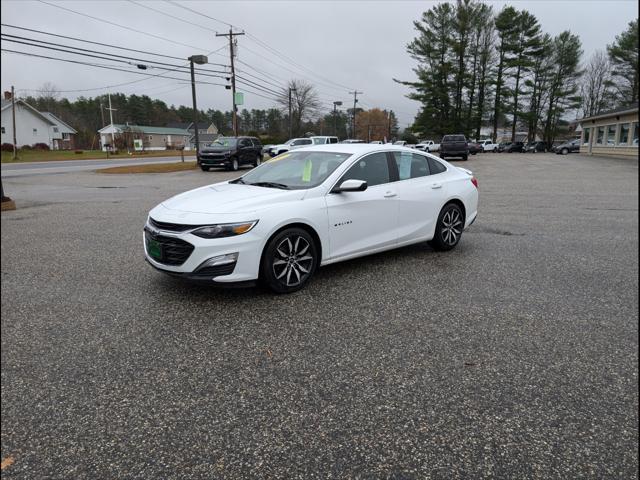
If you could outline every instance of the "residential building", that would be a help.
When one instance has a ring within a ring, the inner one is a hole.
[[[107,146],[113,143],[118,146],[138,151],[149,150],[161,150],[178,149],[182,148],[189,149],[188,142],[192,134],[187,130],[179,128],[161,127],[138,125],[112,124],[102,128],[98,131],[101,139],[101,147],[103,151],[107,151]]]
[[[16,141],[18,148],[25,146],[32,146],[39,143],[45,144],[53,150],[74,148],[74,136],[78,132],[58,117],[50,112],[40,112],[23,100],[15,98],[15,107]],[[11,93],[6,91],[1,102],[1,122],[0,137],[1,143],[8,143],[13,144],[13,127]]]
[[[579,120],[582,131],[580,152],[591,155],[599,155],[625,157],[638,157],[639,126],[638,117],[638,105],[623,107]]]
[[[51,136],[52,144],[51,148],[54,150],[69,150],[75,148],[75,136],[78,132],[54,114],[50,112],[40,112],[55,124],[51,128]]]
[[[200,148],[209,144],[219,137],[219,132],[217,127],[213,124],[207,124],[203,122],[198,122],[197,126],[200,146]],[[195,150],[195,136],[196,124],[193,122],[172,122],[167,124],[167,127],[185,129],[191,133],[186,149],[191,150]]]

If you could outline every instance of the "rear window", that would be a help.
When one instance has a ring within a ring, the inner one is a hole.
[[[431,175],[433,175],[447,171],[446,170],[446,168],[442,163],[430,157],[428,159],[429,167]]]
[[[442,140],[442,142],[465,142],[466,140],[465,136],[463,135],[445,135]]]

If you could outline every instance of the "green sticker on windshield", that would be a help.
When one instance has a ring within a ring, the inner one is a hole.
[[[305,182],[310,182],[311,180],[312,168],[312,162],[310,159],[306,159],[302,176],[302,181]]]

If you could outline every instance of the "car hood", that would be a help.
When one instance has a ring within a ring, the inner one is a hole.
[[[266,209],[285,202],[300,200],[304,197],[306,190],[287,190],[239,184],[232,184],[225,182],[195,189],[175,196],[165,201],[161,205],[170,210],[181,212],[212,214],[230,214],[250,212]]]
[[[201,149],[199,153],[225,153],[234,150],[234,147],[229,147],[222,146],[218,147],[206,147]]]

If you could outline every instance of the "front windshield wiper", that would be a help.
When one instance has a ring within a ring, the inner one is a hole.
[[[285,189],[289,189],[289,186],[288,186],[284,184],[273,182],[255,182],[253,183],[249,183],[249,185],[264,187],[273,188]]]
[[[242,177],[240,177],[234,180],[229,181],[228,183],[235,184],[245,184],[244,179],[243,181]]]

